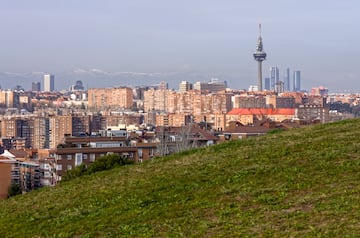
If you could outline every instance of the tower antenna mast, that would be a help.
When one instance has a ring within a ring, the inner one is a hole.
[[[266,54],[263,49],[263,45],[261,33],[261,23],[259,23],[259,33],[257,45],[255,53],[253,54],[254,58],[258,63],[258,91],[262,91],[262,60],[263,62],[266,58]]]

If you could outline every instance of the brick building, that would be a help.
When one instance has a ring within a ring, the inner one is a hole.
[[[98,110],[108,109],[115,108],[113,109],[119,108],[123,108],[127,109],[132,108],[133,104],[133,89],[126,87],[121,87],[117,88],[92,88],[88,89],[88,105],[89,109]]]
[[[8,190],[11,184],[11,177],[12,165],[13,161],[5,157],[0,156],[0,199],[4,199],[8,197]]]
[[[97,159],[108,154],[116,153],[122,156],[130,159],[135,162],[139,162],[150,159],[155,155],[157,147],[155,143],[129,142],[126,137],[120,136],[94,136],[74,137],[70,136],[65,138],[64,144],[59,145],[56,149],[49,150],[48,158],[55,160],[54,164],[56,176],[56,180],[60,181],[65,172],[74,168],[82,163],[89,164],[93,162]]]

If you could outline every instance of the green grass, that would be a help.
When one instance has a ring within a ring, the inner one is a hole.
[[[189,151],[137,165],[126,166],[85,176],[60,184],[53,188],[46,188],[0,202],[0,237],[356,237],[360,232],[360,132],[360,120],[348,120],[335,123],[281,132],[241,141],[233,141],[206,148]]]

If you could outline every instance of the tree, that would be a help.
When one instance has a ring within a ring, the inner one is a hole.
[[[179,152],[190,149],[194,146],[190,143],[189,138],[191,135],[191,129],[192,125],[183,125],[179,130],[176,140],[176,147],[177,151],[175,152]]]
[[[159,143],[157,143],[157,151],[159,155],[160,156],[164,156],[168,154],[168,149],[169,137],[168,128],[166,128],[163,126],[162,125],[159,129],[158,133],[157,131],[157,136],[159,140]]]

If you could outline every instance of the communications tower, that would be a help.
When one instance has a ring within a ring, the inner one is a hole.
[[[266,58],[266,54],[263,50],[263,44],[261,34],[261,24],[259,24],[259,35],[256,48],[256,52],[253,54],[254,58],[258,63],[258,90],[261,91],[262,91],[262,60],[263,62]]]

